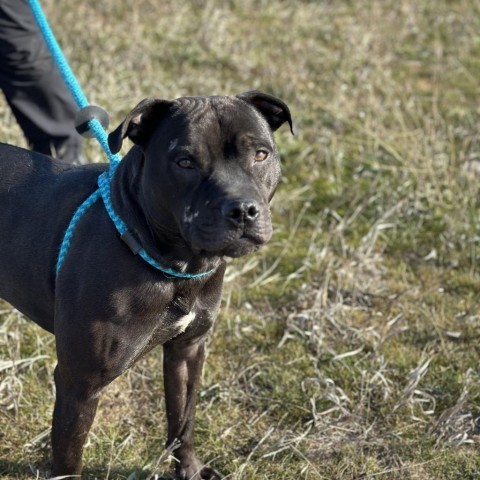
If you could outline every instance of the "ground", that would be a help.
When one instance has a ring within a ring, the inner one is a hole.
[[[260,253],[229,263],[221,318],[209,351],[198,408],[197,446],[200,456],[232,479],[305,480],[403,479],[434,480],[480,479],[480,389],[478,363],[480,327],[480,287],[479,152],[480,4],[473,0],[373,0],[369,1],[195,0],[111,0],[83,2],[44,0],[46,13],[89,99],[109,110],[114,127],[131,107],[146,96],[173,98],[183,95],[233,94],[254,88],[277,95],[291,106],[295,137],[284,127],[276,133],[283,164],[283,181],[273,203],[275,237]],[[53,405],[54,339],[5,304],[0,305],[0,477],[7,479],[41,478],[48,468],[50,419]],[[157,349],[113,384],[104,396],[85,453],[86,477],[104,479],[162,478],[173,471],[164,453],[165,419],[161,370],[161,349]],[[0,134],[3,142],[26,145],[5,103],[0,103]],[[94,141],[86,146],[89,161],[104,161]]]

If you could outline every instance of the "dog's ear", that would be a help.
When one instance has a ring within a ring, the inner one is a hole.
[[[290,111],[287,105],[281,100],[274,96],[253,90],[239,94],[237,97],[255,107],[259,112],[267,121],[272,131],[277,130],[283,123],[288,122],[292,135],[294,134]]]
[[[153,131],[159,120],[163,116],[168,112],[173,103],[172,101],[152,98],[146,98],[139,103],[126,117],[124,121],[113,131],[108,135],[108,143],[112,153],[118,153],[122,145],[123,140],[126,136],[134,143],[140,146],[144,146]]]

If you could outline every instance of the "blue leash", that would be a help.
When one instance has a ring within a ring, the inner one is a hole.
[[[110,185],[117,167],[121,160],[120,154],[112,154],[108,145],[108,139],[105,129],[108,117],[102,118],[98,116],[98,107],[91,106],[78,83],[50,27],[38,0],[28,0],[33,14],[48,48],[64,80],[78,107],[87,119],[88,129],[98,141],[109,159],[110,163],[109,170],[100,175],[98,179],[99,188],[95,191],[78,207],[71,220],[65,233],[60,249],[57,261],[56,270],[57,276],[69,250],[73,233],[78,222],[88,209],[101,197],[103,201],[108,214],[115,226],[121,237],[134,253],[139,255],[142,259],[167,276],[188,279],[203,277],[212,273],[215,269],[196,274],[182,273],[169,268],[163,267],[147,253],[129,232],[127,226],[114,210],[111,200]]]
[[[28,0],[36,21],[49,50],[63,78],[79,109],[88,108],[90,105],[87,99],[77,81],[61,49],[56,40],[45,16],[38,0]],[[117,166],[121,158],[118,154],[113,155],[109,148],[107,135],[102,125],[96,118],[92,118],[89,122],[89,127],[107,155],[113,168]]]

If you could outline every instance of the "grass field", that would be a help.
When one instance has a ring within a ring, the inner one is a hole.
[[[115,126],[126,112],[145,96],[172,98],[182,95],[234,94],[254,88],[277,95],[290,105],[295,123],[295,137],[284,127],[276,134],[283,161],[284,180],[273,203],[275,235],[271,243],[259,253],[229,264],[221,319],[209,351],[198,408],[197,447],[200,455],[232,480],[397,479],[435,480],[480,479],[480,364],[480,228],[479,211],[480,157],[479,108],[480,64],[480,3],[474,0],[289,1],[285,0],[148,0],[44,1],[45,10],[90,100],[107,108]],[[50,422],[54,397],[52,375],[56,357],[53,338],[0,302],[0,477],[6,479],[42,478],[48,469]],[[85,453],[85,478],[135,479],[167,478],[172,469],[164,454],[165,416],[161,371],[162,353],[158,348],[112,385],[103,398]],[[2,141],[26,145],[7,108],[0,104],[0,133]],[[85,146],[90,161],[104,161],[101,153],[93,142]]]

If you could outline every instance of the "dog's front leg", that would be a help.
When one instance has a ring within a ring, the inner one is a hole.
[[[52,443],[53,457],[52,476],[71,475],[80,475],[82,468],[82,457],[84,445],[95,415],[99,399],[99,394],[93,395],[80,385],[74,385],[62,376],[57,365],[54,376],[56,388],[56,398],[54,410],[52,430]]]
[[[181,479],[196,480],[205,479],[214,480],[223,478],[220,474],[197,459],[194,451],[193,438],[197,394],[205,355],[205,339],[199,341],[186,343],[179,341],[172,341],[164,345],[164,376],[168,429],[167,446],[176,440],[180,442],[179,447],[173,453],[176,459],[176,472]]]

